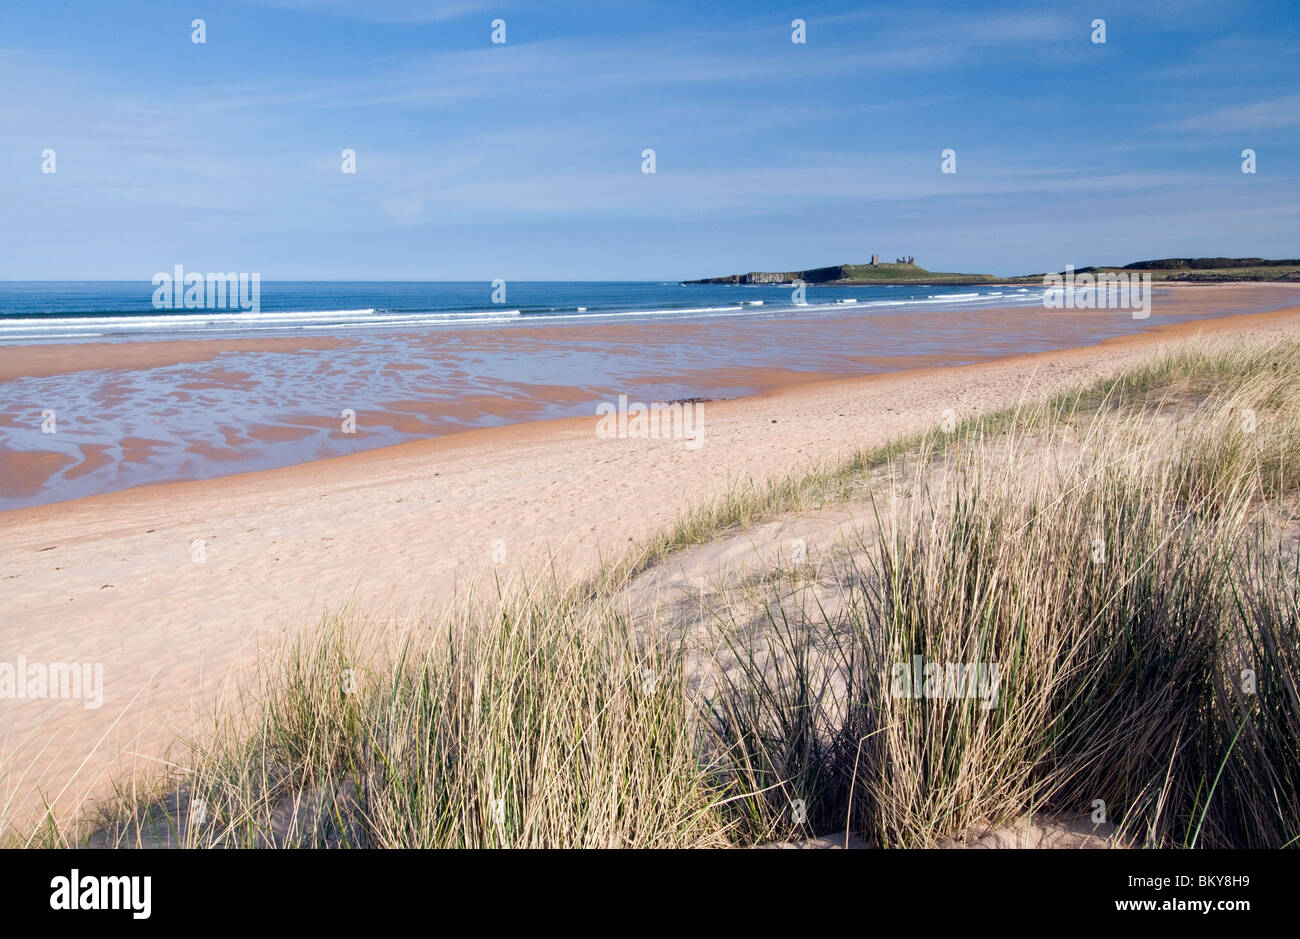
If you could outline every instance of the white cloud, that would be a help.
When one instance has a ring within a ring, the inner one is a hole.
[[[1165,129],[1219,133],[1235,133],[1247,131],[1259,131],[1300,125],[1300,94],[1270,100],[1224,107],[1199,115],[1190,116],[1164,125]]]
[[[501,9],[503,4],[489,0],[259,0],[264,5],[303,12],[371,22],[398,23],[421,23],[438,22],[489,9]]]

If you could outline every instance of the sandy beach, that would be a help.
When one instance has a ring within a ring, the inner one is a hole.
[[[103,793],[111,775],[150,769],[175,737],[194,729],[224,693],[238,691],[258,653],[348,603],[370,616],[399,623],[434,614],[459,590],[550,561],[563,577],[578,577],[675,518],[681,507],[721,494],[730,486],[836,459],[909,431],[935,425],[949,409],[959,416],[1051,393],[1116,372],[1168,343],[1196,334],[1263,340],[1300,336],[1300,308],[1177,322],[1078,348],[948,367],[917,368],[864,377],[809,380],[751,397],[705,403],[705,445],[693,449],[679,440],[600,439],[592,417],[514,423],[253,473],[143,487],[0,514],[0,573],[5,601],[0,645],[33,661],[103,662],[103,706],[91,711],[77,701],[6,701],[0,742],[11,771],[2,792],[20,794],[9,807],[12,820],[32,811],[37,789],[64,814]],[[1271,288],[1216,288],[1216,310],[1231,306],[1233,289],[1254,304]],[[1195,289],[1186,304],[1209,294]]]

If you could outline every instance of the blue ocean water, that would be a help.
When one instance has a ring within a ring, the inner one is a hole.
[[[933,286],[805,287],[805,305],[795,304],[790,286],[683,285],[675,282],[507,282],[502,293],[486,282],[261,282],[257,312],[241,310],[235,301],[220,309],[155,309],[153,283],[112,281],[108,282],[0,282],[0,344],[164,338],[336,331],[518,325],[571,321],[575,323],[650,318],[674,320],[740,316],[764,317],[791,313],[846,312],[845,306],[880,311],[934,308],[959,303],[964,308],[1040,302],[1042,288]]]

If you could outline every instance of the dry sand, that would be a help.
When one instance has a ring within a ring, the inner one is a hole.
[[[550,556],[565,573],[579,575],[673,520],[680,509],[744,481],[784,473],[938,423],[948,408],[962,415],[1042,396],[1119,371],[1166,342],[1190,334],[1264,340],[1300,337],[1300,308],[1170,326],[1096,346],[967,366],[825,382],[704,407],[707,442],[695,450],[673,440],[599,439],[591,417],[475,431],[281,469],[203,481],[166,484],[0,514],[0,581],[5,615],[0,623],[0,660],[103,662],[103,708],[88,711],[77,701],[0,701],[0,764],[10,771],[0,788],[21,794],[8,808],[10,821],[28,817],[37,787],[67,815],[104,790],[109,773],[149,769],[176,734],[186,732],[223,687],[238,687],[254,654],[351,600],[369,614],[401,620],[443,606],[457,588],[493,577],[502,546],[506,569],[532,565]],[[194,561],[201,540],[204,563]]]

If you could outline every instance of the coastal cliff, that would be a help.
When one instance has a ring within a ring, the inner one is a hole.
[[[901,284],[979,284],[996,282],[994,275],[934,272],[909,262],[874,262],[865,264],[845,264],[797,271],[775,272],[752,272],[682,282],[686,284],[786,284],[798,280],[808,284],[834,285]]]

